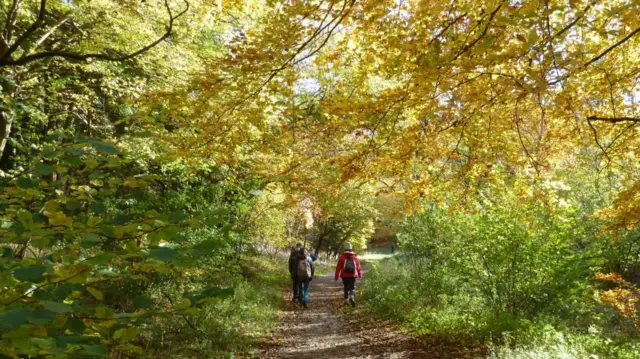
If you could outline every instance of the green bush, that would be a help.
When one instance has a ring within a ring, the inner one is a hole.
[[[278,315],[284,304],[281,294],[281,287],[289,282],[285,264],[262,257],[243,257],[242,264],[236,266],[221,276],[220,272],[213,275],[222,284],[233,287],[233,292],[209,301],[201,312],[183,317],[170,317],[159,319],[143,338],[145,342],[145,357],[152,358],[159,355],[175,358],[210,357],[228,357],[249,352],[260,337],[275,329]],[[204,273],[208,278],[211,274]]]
[[[364,288],[364,297],[370,308],[380,317],[399,321],[409,331],[418,335],[427,334],[450,337],[490,345],[493,358],[632,358],[638,347],[640,334],[632,319],[622,317],[612,306],[601,301],[602,290],[613,289],[615,284],[595,280],[596,273],[619,272],[631,283],[638,283],[638,231],[620,231],[613,242],[610,234],[601,235],[604,223],[592,215],[597,201],[558,192],[543,201],[532,200],[524,201],[508,193],[495,197],[490,204],[466,213],[445,210],[433,204],[427,204],[427,210],[407,218],[398,233],[403,252],[393,258],[382,261],[369,272]]]

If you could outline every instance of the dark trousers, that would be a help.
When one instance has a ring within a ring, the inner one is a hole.
[[[355,286],[356,278],[342,278],[342,280],[344,288],[344,298],[347,299],[349,295],[349,294],[353,294],[355,297]]]
[[[292,288],[293,292],[292,294],[292,298],[298,298],[299,288],[299,284],[296,279],[293,279],[292,277]]]

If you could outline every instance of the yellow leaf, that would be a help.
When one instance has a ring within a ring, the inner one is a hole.
[[[97,299],[99,300],[103,300],[104,298],[104,294],[100,291],[96,289],[91,287],[87,287],[87,291]]]

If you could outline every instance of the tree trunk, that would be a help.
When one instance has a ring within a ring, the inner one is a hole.
[[[8,139],[10,135],[13,119],[13,115],[5,111],[0,111],[0,158],[2,158],[3,153],[7,144]]]
[[[322,244],[324,240],[324,233],[321,233],[318,238],[318,242],[315,249],[315,251],[318,255],[320,253],[320,249]]]

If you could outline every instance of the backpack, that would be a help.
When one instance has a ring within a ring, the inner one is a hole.
[[[355,261],[353,257],[347,257],[344,264],[344,271],[345,273],[354,274],[356,271],[356,266]]]
[[[301,259],[298,261],[297,268],[297,279],[300,280],[309,280],[311,277],[311,268],[309,263],[307,259],[305,258],[306,259]]]

